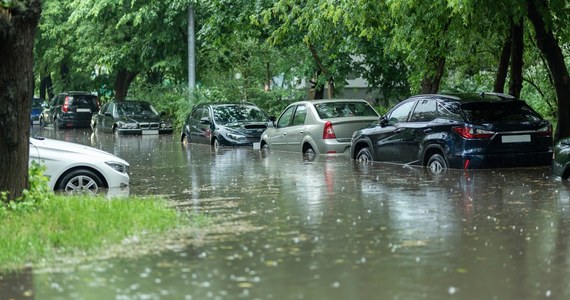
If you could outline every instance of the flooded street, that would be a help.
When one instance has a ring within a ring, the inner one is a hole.
[[[178,142],[178,134],[162,136],[116,136],[108,134],[92,134],[90,129],[55,131],[50,128],[40,131],[44,136],[90,145],[122,157],[130,163],[130,195],[161,195],[178,203],[180,208],[213,216],[221,229],[207,234],[196,244],[182,244],[157,253],[135,258],[120,258],[84,263],[60,272],[37,272],[8,276],[0,283],[1,299],[230,299],[570,299],[570,185],[550,175],[550,168],[471,171],[451,170],[440,176],[429,175],[424,169],[379,163],[360,165],[344,156],[317,157],[312,161],[304,161],[301,155],[275,152],[266,154],[250,149],[227,149],[214,153],[208,146],[198,145],[184,146]]]

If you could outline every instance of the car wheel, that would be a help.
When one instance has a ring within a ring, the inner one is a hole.
[[[268,152],[270,149],[268,144],[264,142],[265,143],[262,143],[261,147],[261,151],[266,152]]]
[[[315,155],[316,155],[314,150],[310,145],[303,150],[303,158],[306,160],[312,161],[315,157]]]
[[[185,136],[182,139],[182,143],[184,146],[188,146],[190,142],[190,140],[188,136],[187,135],[183,135]]]
[[[104,188],[103,182],[101,178],[96,174],[90,170],[82,169],[76,169],[66,174],[61,180],[57,188],[67,193],[96,193],[100,188]]]
[[[220,145],[218,141],[218,139],[214,139],[212,145],[212,151],[213,149],[216,153],[220,148]]]
[[[447,168],[447,164],[443,156],[439,154],[433,154],[429,159],[427,165],[428,170],[433,174],[435,175],[440,174],[446,170]]]
[[[371,152],[369,148],[367,146],[359,151],[356,157],[356,160],[361,163],[367,163],[373,160]]]
[[[96,123],[91,123],[91,127],[92,131],[95,131],[96,129]]]

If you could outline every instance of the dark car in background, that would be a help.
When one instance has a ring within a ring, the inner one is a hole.
[[[554,150],[552,165],[552,170],[553,174],[560,177],[565,180],[570,177],[570,136],[559,140],[555,145]]]
[[[208,104],[200,104],[194,107],[186,119],[181,134],[180,141],[185,144],[190,143],[199,143],[211,145],[214,150],[218,150],[221,146],[251,146],[255,143],[259,143],[261,134],[268,128],[269,120],[265,113],[253,103],[210,103]]]
[[[147,101],[112,101],[104,104],[101,108],[98,113],[94,114],[91,121],[91,125],[92,129],[104,132],[122,134],[171,134],[173,130],[172,122],[163,118],[163,114],[159,114],[155,108]]]
[[[41,127],[52,124],[57,128],[89,127],[91,122],[92,115],[99,110],[99,101],[97,96],[88,92],[76,91],[71,91],[58,94],[54,96],[40,116],[39,122]]]
[[[493,93],[450,95],[418,95],[402,101],[381,118],[378,124],[355,132],[352,138],[351,157],[360,161],[382,161],[425,166],[435,174],[447,168],[467,169],[484,168],[525,167],[550,165],[552,160],[552,126],[523,101],[508,95]]]
[[[45,107],[47,107],[47,104],[45,100],[41,98],[32,98],[31,105],[30,121],[32,126],[35,125],[39,125],[40,123],[40,117]]]

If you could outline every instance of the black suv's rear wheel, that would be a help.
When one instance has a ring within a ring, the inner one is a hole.
[[[363,148],[357,153],[356,160],[361,163],[367,163],[373,160],[371,152],[369,148],[367,147]]]
[[[431,156],[428,161],[427,166],[428,170],[433,174],[435,175],[440,174],[446,170],[448,168],[447,163],[442,155],[441,155],[437,153]]]

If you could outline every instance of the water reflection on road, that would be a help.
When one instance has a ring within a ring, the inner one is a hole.
[[[159,194],[174,200],[183,208],[220,217],[224,230],[210,232],[204,242],[134,259],[115,259],[80,265],[69,272],[37,273],[33,275],[33,295],[39,299],[381,299],[568,299],[570,295],[569,241],[570,221],[570,187],[551,175],[549,168],[465,172],[454,170],[440,176],[431,176],[422,169],[385,164],[359,165],[345,157],[318,157],[313,161],[303,161],[302,156],[279,153],[265,154],[248,149],[230,149],[214,153],[207,146],[195,145],[183,147],[176,136],[150,136],[118,137],[77,130],[54,132],[46,129],[44,135],[94,146],[122,157],[131,163],[131,195]]]

